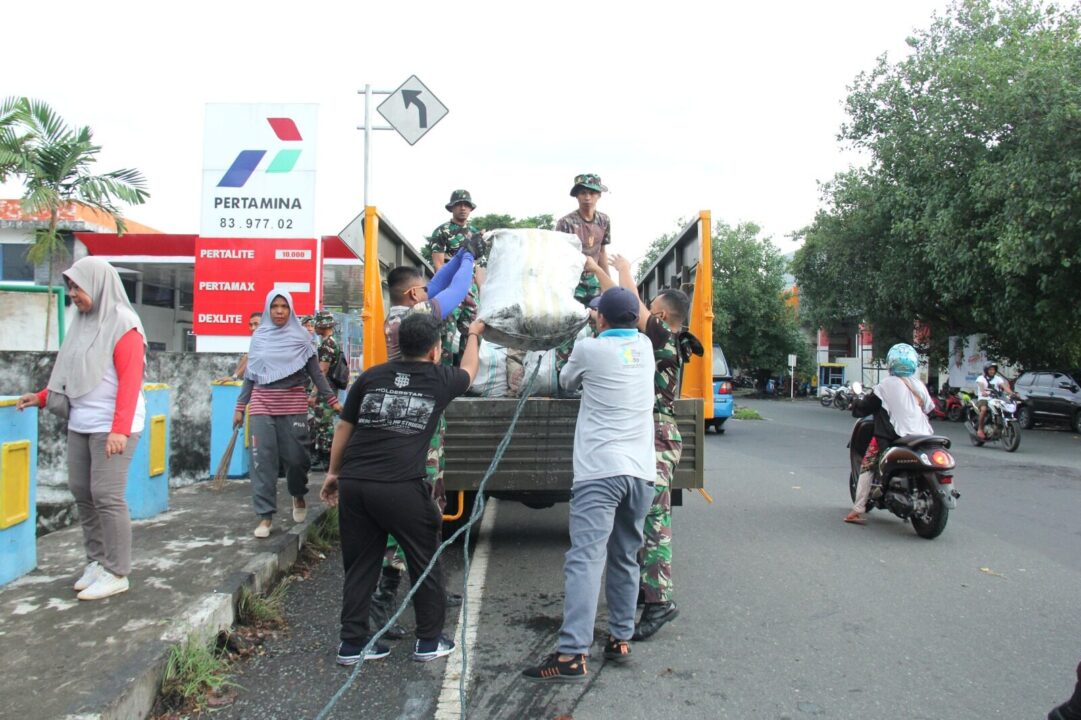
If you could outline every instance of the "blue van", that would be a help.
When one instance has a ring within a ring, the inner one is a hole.
[[[707,431],[712,426],[717,433],[724,433],[724,423],[733,414],[733,379],[728,364],[720,346],[714,345],[712,349],[713,361],[714,417],[705,419],[705,427]]]

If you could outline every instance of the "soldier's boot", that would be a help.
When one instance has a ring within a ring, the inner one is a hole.
[[[679,613],[678,605],[673,601],[658,603],[646,603],[639,622],[635,627],[635,631],[632,639],[636,641],[647,639],[656,633],[663,625],[677,617]]]
[[[401,572],[383,568],[376,591],[373,594],[370,605],[370,625],[373,632],[384,626],[396,610],[396,602],[397,592],[401,579]],[[396,622],[387,629],[384,637],[391,639],[400,639],[405,637],[406,630],[400,623]]]
[[[1077,684],[1073,695],[1067,702],[1051,711],[1048,716],[1048,720],[1081,720],[1081,663],[1079,663],[1077,670]]]

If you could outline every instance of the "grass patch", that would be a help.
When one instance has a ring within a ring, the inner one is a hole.
[[[309,528],[305,545],[324,555],[340,542],[340,532],[338,520],[339,516],[339,508],[335,506],[328,509],[319,522]]]
[[[198,713],[206,709],[211,695],[218,695],[224,690],[238,686],[228,678],[228,662],[213,644],[201,642],[191,637],[183,643],[173,647],[162,679],[162,700],[169,706]]]
[[[737,407],[733,413],[733,418],[741,420],[763,420],[762,416],[754,409],[747,407]]]
[[[285,578],[273,589],[265,595],[258,595],[253,593],[246,587],[242,588],[237,607],[237,619],[240,624],[252,626],[281,626],[284,622],[284,601],[286,592],[291,582],[290,578]]]

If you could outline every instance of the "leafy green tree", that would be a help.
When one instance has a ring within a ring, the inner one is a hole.
[[[1027,365],[1047,364],[1069,366],[1081,365],[1081,319],[1074,296],[1081,283],[1081,72],[1081,6],[1060,7],[1033,0],[961,0],[908,40],[910,56],[893,64],[883,55],[873,69],[858,76],[850,90],[840,139],[870,157],[868,167],[840,174],[824,187],[825,206],[802,234],[805,241],[792,266],[810,315],[820,322],[856,317],[872,323],[877,340],[910,339],[915,322],[929,327],[933,356],[944,357],[947,336],[985,333],[989,353]]]
[[[7,167],[7,173],[20,177],[26,187],[21,206],[28,214],[47,213],[48,221],[46,227],[35,230],[34,242],[26,256],[33,264],[48,262],[48,287],[53,288],[55,264],[66,255],[66,249],[58,230],[60,211],[74,204],[105,213],[115,222],[119,234],[127,229],[118,203],[143,204],[149,197],[144,177],[137,169],[123,169],[96,175],[90,171],[102,147],[94,144],[92,130],[87,126],[72,128],[46,103],[24,97],[6,101],[0,112],[0,118],[7,118],[7,124],[3,131],[4,149],[10,156],[0,155],[0,167]],[[49,335],[51,320],[51,304],[46,314],[46,339]],[[11,161],[5,166],[4,159]]]
[[[815,361],[809,342],[800,329],[796,309],[786,303],[785,280],[786,260],[768,238],[761,237],[761,227],[749,222],[733,226],[718,220],[712,230],[714,342],[721,346],[730,365],[764,378],[787,369],[787,356],[791,353],[799,355],[798,367],[805,369]],[[677,230],[653,240],[639,265],[639,279],[675,237]],[[686,224],[681,220],[677,225],[681,228]]]

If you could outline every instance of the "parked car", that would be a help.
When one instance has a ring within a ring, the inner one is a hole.
[[[714,417],[705,419],[705,425],[707,430],[712,426],[717,433],[724,433],[724,423],[733,414],[733,379],[728,364],[720,346],[713,345],[713,373],[714,399]]]
[[[1019,411],[1019,421],[1023,429],[1029,429],[1037,422],[1048,422],[1069,424],[1075,432],[1081,433],[1081,370],[1068,371],[1043,370],[1026,372],[1019,377],[1013,389],[1020,395],[1024,402]]]

